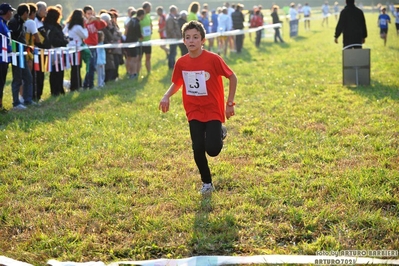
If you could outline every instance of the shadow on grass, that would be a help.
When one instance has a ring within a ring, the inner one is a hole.
[[[29,106],[27,110],[19,111],[10,110],[7,114],[0,114],[0,129],[6,128],[8,124],[16,120],[20,120],[19,127],[26,132],[33,129],[35,125],[46,123],[51,123],[60,120],[66,120],[92,103],[100,100],[107,96],[114,95],[120,95],[122,97],[131,101],[135,98],[138,90],[143,89],[148,78],[148,75],[139,81],[135,80],[133,81],[127,80],[111,81],[107,83],[105,87],[99,90],[81,90],[73,92],[67,92],[63,95],[56,97],[52,96],[43,101],[39,106]]]
[[[308,37],[301,36],[297,36],[289,39],[291,39],[291,40],[299,42],[297,41],[303,41],[308,39]]]
[[[212,214],[213,208],[212,195],[208,195],[202,197],[198,210],[195,216],[193,227],[193,233],[192,238],[189,244],[192,248],[191,252],[193,256],[210,255],[231,255],[235,250],[235,244],[237,240],[237,235],[235,218],[231,215],[227,215],[224,217],[213,217]],[[196,265],[216,265],[216,262],[204,261],[205,262]]]
[[[370,86],[346,86],[348,89],[353,91],[362,96],[372,99],[380,100],[386,98],[390,98],[394,100],[399,100],[399,88],[395,86],[382,84],[376,81],[372,81]]]

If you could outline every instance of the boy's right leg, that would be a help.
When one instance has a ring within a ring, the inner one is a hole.
[[[194,159],[200,173],[202,182],[206,184],[212,183],[211,175],[206,156],[205,138],[206,130],[206,124],[196,120],[190,120],[189,123],[190,133],[192,142],[192,146],[194,155]]]

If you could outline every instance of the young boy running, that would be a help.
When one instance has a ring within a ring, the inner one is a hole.
[[[182,31],[184,43],[188,49],[189,53],[178,59],[175,65],[172,77],[172,83],[160,102],[159,107],[165,114],[169,109],[170,101],[170,97],[178,91],[182,85],[183,87],[182,93],[183,99],[183,103],[189,124],[191,138],[194,155],[194,159],[199,170],[203,184],[201,191],[202,194],[207,194],[214,190],[212,179],[206,156],[206,152],[211,157],[217,156],[220,152],[223,146],[223,140],[226,135],[226,128],[221,124],[235,114],[234,105],[234,100],[237,84],[237,77],[220,56],[203,49],[205,41],[205,30],[200,22],[196,21],[191,21],[183,25]],[[222,76],[226,77],[229,81],[229,91],[226,106],[225,105],[224,90]]]

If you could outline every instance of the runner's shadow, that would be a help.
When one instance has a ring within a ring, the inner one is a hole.
[[[192,247],[191,253],[195,256],[206,255],[228,255],[234,253],[234,247],[237,240],[236,222],[234,217],[231,215],[225,215],[224,217],[212,216],[212,212],[214,208],[214,203],[212,200],[212,195],[202,197],[201,201],[196,214],[193,226],[193,231],[192,238],[188,245]],[[200,264],[203,265],[216,265],[216,262],[206,261],[206,264]]]

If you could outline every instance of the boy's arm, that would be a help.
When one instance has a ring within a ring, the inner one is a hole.
[[[226,106],[225,114],[227,119],[228,119],[232,116],[235,115],[234,106],[234,99],[236,91],[237,83],[237,78],[235,74],[234,73],[228,78],[229,80],[229,91]]]
[[[180,86],[178,86],[174,83],[173,82],[167,91],[164,95],[160,102],[159,106],[159,110],[161,110],[165,113],[169,111],[170,100],[169,100],[171,96],[177,92],[179,90]]]

